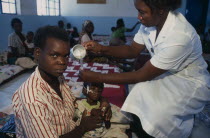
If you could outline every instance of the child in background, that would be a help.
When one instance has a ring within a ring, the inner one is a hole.
[[[29,53],[32,54],[33,54],[34,48],[34,41],[33,43],[34,33],[31,31],[29,31],[26,36],[25,44],[27,45]]]
[[[64,29],[64,21],[63,20],[59,20],[57,24],[60,29]]]
[[[116,27],[112,27],[111,30],[112,32],[111,37],[109,43],[110,46],[117,46],[124,45],[124,41],[122,39],[115,37],[115,35],[117,28]]]
[[[78,29],[75,27],[74,26],[70,36],[70,43],[71,49],[74,45],[78,44],[79,38],[79,36]]]
[[[121,39],[125,44],[126,42],[125,32],[131,32],[135,29],[138,24],[140,24],[140,22],[136,22],[132,28],[126,28],[124,22],[125,21],[121,18],[117,20],[115,30],[112,34],[112,38],[110,39],[116,39],[114,38],[119,39]]]
[[[69,23],[67,23],[66,30],[69,36],[71,36],[72,31],[73,33],[73,28],[71,28],[71,24]]]
[[[72,37],[75,38],[79,38],[79,36],[78,29],[75,27],[73,27]]]

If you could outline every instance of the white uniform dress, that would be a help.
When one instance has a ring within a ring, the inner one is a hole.
[[[135,35],[134,40],[137,43],[145,45],[149,51],[152,57],[150,61],[152,65],[158,68],[169,71],[150,81],[138,83],[134,86],[127,98],[122,108],[123,111],[134,113],[140,118],[143,129],[152,136],[159,138],[184,138],[190,136],[194,121],[194,115],[202,110],[206,102],[210,100],[210,76],[207,70],[206,71],[207,65],[202,56],[202,49],[200,40],[194,28],[190,25],[182,14],[175,12],[169,12],[167,19],[156,41],[155,42],[156,31],[156,27],[146,27],[142,24],[137,34]]]

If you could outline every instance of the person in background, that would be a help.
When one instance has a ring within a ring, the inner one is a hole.
[[[61,20],[59,20],[58,23],[58,27],[62,29],[66,29],[64,27],[64,22]]]
[[[83,112],[83,114],[80,125],[77,127],[73,117],[75,111],[74,104],[75,98],[72,94],[70,89],[65,80],[63,74],[67,67],[69,56],[70,48],[68,35],[66,31],[55,26],[46,26],[38,29],[35,35],[34,39],[34,43],[35,47],[34,56],[37,61],[38,65],[36,69],[26,81],[20,87],[14,94],[12,100],[13,108],[15,116],[16,130],[16,137],[31,137],[44,138],[48,137],[51,138],[55,137],[66,138],[72,137],[73,138],[81,138],[84,133],[91,130],[101,126],[102,119],[99,117],[94,117],[86,116],[86,112]],[[102,113],[106,120],[110,120],[111,111],[110,106],[106,99],[101,99],[101,108],[107,109]]]
[[[207,70],[207,65],[202,55],[202,46],[199,36],[196,31],[183,15],[176,10],[181,4],[181,0],[157,0],[153,1],[149,0],[134,0],[135,7],[138,12],[138,18],[142,24],[139,30],[136,34],[131,45],[132,46],[103,46],[93,41],[88,42],[83,44],[89,52],[122,58],[136,58],[146,47],[151,55],[151,59],[146,62],[143,67],[142,67],[136,71],[121,73],[104,74],[82,70],[79,75],[83,81],[100,83],[100,82],[112,84],[135,84],[126,99],[121,109],[123,111],[135,114],[139,118],[142,129],[140,127],[138,132],[143,135],[145,130],[147,137],[168,138],[186,138],[190,136],[194,122],[194,115],[200,112],[204,107],[206,103],[210,101],[210,76]]]
[[[72,47],[77,44],[78,44],[79,39],[79,35],[78,31],[76,27],[73,27],[73,30],[70,37],[70,46]]]
[[[74,38],[78,38],[79,36],[78,30],[77,27],[73,27],[73,31],[71,36]]]
[[[11,21],[11,26],[14,31],[14,32],[9,35],[8,38],[8,46],[11,50],[12,55],[16,57],[25,56],[25,55],[28,50],[28,48],[26,44],[25,45],[25,40],[26,40],[25,36],[22,32],[22,24],[23,24],[21,20],[18,18],[13,18]]]
[[[91,40],[93,40],[93,38],[92,34],[94,31],[94,25],[92,21],[88,20],[84,21],[84,22],[82,26],[82,33],[81,31],[79,38],[79,42],[77,43],[82,44]],[[90,53],[84,58],[84,62],[94,62],[103,63],[107,62],[107,58],[106,57],[102,57],[99,55],[96,56]]]
[[[33,41],[34,37],[34,33],[31,31],[29,31],[26,36],[25,44],[26,44],[28,48],[28,52],[31,54],[33,54],[34,50],[34,42]]]
[[[126,28],[124,22],[125,21],[121,18],[117,20],[115,29],[112,34],[111,39],[113,41],[112,39],[119,39],[123,41],[125,44],[126,42],[125,32],[131,32],[135,29],[138,24],[140,24],[140,22],[136,22],[136,24],[131,28]]]
[[[71,36],[71,33],[74,31],[72,27],[71,29],[71,24],[69,23],[67,23],[66,28],[66,30],[69,36]]]
[[[82,26],[82,32],[80,33],[79,40],[80,45],[81,44],[88,41],[93,40],[92,34],[94,31],[94,25],[92,21],[88,20],[84,21],[84,22]]]
[[[116,46],[123,45],[125,43],[124,40],[123,40],[120,38],[116,37],[116,32],[114,31],[117,31],[116,27],[112,27],[111,30],[112,31],[111,38],[109,42],[109,45],[112,46]]]

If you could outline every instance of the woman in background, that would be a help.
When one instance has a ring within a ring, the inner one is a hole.
[[[94,31],[94,25],[92,21],[88,20],[87,20],[83,23],[82,27],[82,31],[79,38],[79,43],[81,43],[81,44],[88,41],[93,40],[92,35],[92,34]]]

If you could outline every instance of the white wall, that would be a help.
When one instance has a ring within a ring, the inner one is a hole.
[[[104,17],[102,16],[117,17],[137,17],[137,10],[135,9],[133,0],[107,0],[106,4],[77,4],[77,0],[60,0],[61,2],[61,16],[97,16]],[[17,11],[18,15],[37,15],[37,11],[36,0],[16,0],[17,4]],[[182,7],[178,10],[184,14],[185,14],[186,2],[188,0],[182,0]]]
[[[100,16],[123,17],[137,17],[137,11],[134,6],[134,0],[106,0],[106,4],[77,4],[77,0],[61,0],[61,15],[64,16]],[[180,9],[178,10],[183,14],[185,14],[186,5],[186,1],[188,0],[182,0],[182,5]]]
[[[61,15],[64,16],[103,16],[108,16],[115,17],[119,16],[128,17],[137,17],[137,11],[134,6],[133,0],[106,0],[106,4],[77,4],[77,0],[61,0]]]

